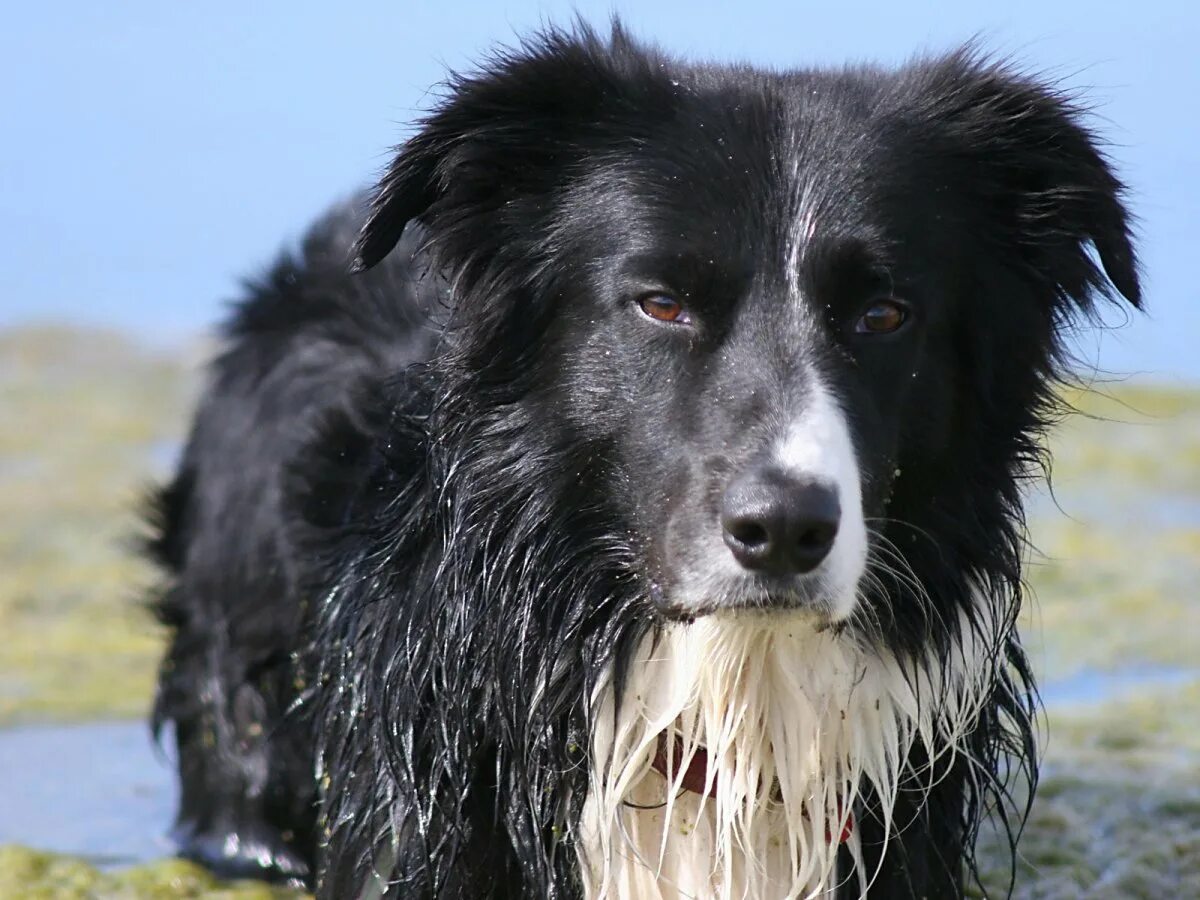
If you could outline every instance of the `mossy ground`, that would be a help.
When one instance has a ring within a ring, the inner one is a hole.
[[[304,893],[275,888],[256,882],[221,882],[196,865],[175,859],[125,869],[118,872],[104,872],[81,860],[67,856],[12,846],[0,848],[0,900],[135,900],[182,900],[186,898],[209,898],[213,900],[284,900],[304,897]]]
[[[172,359],[145,354],[114,334],[43,329],[0,334],[0,501],[0,634],[0,724],[22,719],[71,719],[101,715],[144,715],[162,638],[141,604],[152,574],[131,550],[142,531],[135,511],[151,480],[153,449],[179,437],[191,395],[192,381]]]
[[[1032,496],[1030,581],[1036,595],[1025,624],[1028,645],[1050,696],[1045,778],[1023,839],[1015,896],[1023,898],[1200,898],[1200,571],[1200,392],[1125,386],[1067,395],[1080,410],[1055,433],[1054,497],[1044,490]],[[195,368],[168,354],[152,354],[113,334],[42,329],[0,334],[0,634],[0,724],[145,716],[163,635],[141,604],[154,575],[131,550],[142,530],[134,510],[182,433],[196,385]],[[170,860],[113,873],[99,871],[80,860],[12,847],[0,849],[0,898],[282,897],[260,885],[222,885],[188,864]],[[1054,684],[1106,673],[1172,672],[1169,682],[1133,679],[1127,689],[1072,705],[1054,701]],[[986,837],[983,882],[994,895],[1007,883],[1000,840]]]

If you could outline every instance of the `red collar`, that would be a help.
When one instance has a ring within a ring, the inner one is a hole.
[[[675,778],[683,789],[700,795],[715,798],[717,775],[713,773],[711,786],[708,785],[708,757],[705,748],[697,748],[680,777],[680,771],[672,764],[671,759],[682,759],[684,752],[682,740],[676,736],[672,752],[668,758],[667,741],[665,735],[660,735],[652,764],[652,768],[666,779]],[[853,829],[853,815],[846,813],[841,831],[836,843],[844,843],[849,840]],[[826,831],[826,841],[833,844],[833,836],[827,826]],[[841,808],[839,803],[839,818],[841,818]]]
[[[708,758],[706,750],[702,747],[698,747],[688,763],[687,768],[682,774],[681,786],[684,790],[715,799],[717,780],[714,772],[711,788],[706,791],[708,775]],[[652,767],[667,780],[678,780],[680,775],[678,769],[668,757],[666,736],[660,734]],[[682,740],[677,736],[674,741],[674,752],[670,754],[672,759],[682,759],[684,752]]]

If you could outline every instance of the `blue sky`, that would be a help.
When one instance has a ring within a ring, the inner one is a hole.
[[[1200,291],[1192,268],[1200,229],[1200,67],[1194,43],[1200,32],[1200,5],[1117,3],[1107,0],[794,3],[772,0],[590,3],[480,2],[208,2],[201,4],[126,0],[119,3],[21,3],[6,11],[0,49],[0,326],[36,319],[110,325],[168,344],[200,332],[218,319],[240,276],[255,272],[329,203],[369,181],[430,99],[428,91],[448,66],[463,67],[489,47],[546,21],[565,22],[574,10],[600,24],[618,10],[636,33],[686,55],[743,59],[779,67],[856,60],[901,61],[918,51],[943,49],[979,34],[986,45],[1087,92],[1131,194],[1140,227],[1151,315],[1084,341],[1083,353],[1110,373],[1200,383]]]

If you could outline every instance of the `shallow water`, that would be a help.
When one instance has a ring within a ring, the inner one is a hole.
[[[1200,669],[1148,666],[1113,671],[1084,670],[1070,677],[1050,682],[1040,687],[1041,698],[1050,714],[1058,710],[1071,710],[1086,705],[1098,705],[1136,695],[1139,690],[1182,686],[1200,680]]]
[[[183,451],[183,442],[174,437],[153,440],[144,448],[149,468],[155,476],[164,478],[168,477],[178,463]]]
[[[178,793],[168,759],[152,742],[147,726],[139,721],[71,725],[41,725],[0,730],[0,844],[21,843],[61,853],[74,854],[102,868],[151,860],[174,852],[167,835]]]
[[[124,721],[66,725],[35,725],[0,730],[0,789],[4,815],[0,817],[0,844],[19,843],[79,857],[102,869],[149,861],[174,852],[168,834],[178,793],[168,753],[153,742],[145,723]],[[1114,672],[1086,672],[1042,686],[1042,695],[1049,714],[1135,697],[1147,690],[1178,687],[1200,681],[1200,670],[1147,667]],[[162,747],[171,745],[167,734]]]

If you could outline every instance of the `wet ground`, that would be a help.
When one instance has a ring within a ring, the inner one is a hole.
[[[0,335],[0,522],[0,786],[0,898],[280,897],[260,885],[221,885],[188,864],[165,859],[174,785],[141,720],[148,706],[161,634],[139,604],[152,576],[129,550],[139,527],[131,510],[153,476],[164,472],[174,456],[195,383],[178,359],[149,354],[115,335],[47,330]],[[1068,395],[1086,413],[1069,419],[1055,437],[1054,496],[1042,489],[1031,496],[1031,529],[1036,547],[1028,572],[1037,599],[1023,625],[1046,699],[1046,775],[1022,842],[1016,898],[1200,899],[1200,391],[1123,386],[1099,395]],[[985,836],[984,883],[994,897],[1008,884],[998,841]]]

